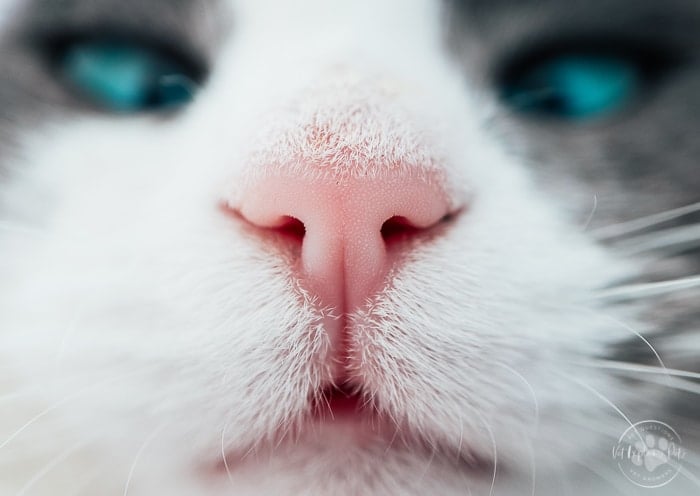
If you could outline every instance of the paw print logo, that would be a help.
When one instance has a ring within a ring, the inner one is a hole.
[[[682,449],[680,436],[669,426],[663,422],[653,421],[643,421],[629,427],[623,434],[613,449],[613,458],[618,462],[618,466],[627,479],[640,486],[650,488],[663,486],[671,481],[681,471],[681,462],[686,452]]]
[[[636,452],[631,459],[632,463],[638,466],[643,466],[649,473],[653,472],[658,468],[668,463],[669,459],[667,454],[669,446],[668,440],[664,437],[657,437],[652,434],[646,434],[643,441],[637,441],[634,446]]]

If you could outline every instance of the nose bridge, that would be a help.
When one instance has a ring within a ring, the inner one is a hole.
[[[251,126],[253,132],[239,156],[244,168],[242,175],[244,182],[253,182],[265,176],[284,175],[332,179],[355,177],[388,177],[399,171],[416,176],[432,176],[432,180],[444,176],[445,152],[438,146],[442,141],[431,134],[431,125],[419,125],[421,118],[410,105],[411,99],[418,100],[401,81],[382,75],[365,75],[344,67],[336,67],[318,76],[324,82],[309,86],[262,115]]]

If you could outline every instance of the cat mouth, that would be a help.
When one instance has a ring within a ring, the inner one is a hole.
[[[216,462],[215,472],[229,475],[239,469],[262,460],[268,463],[271,458],[293,458],[299,450],[310,447],[314,450],[313,457],[331,458],[334,451],[348,452],[353,451],[359,456],[379,449],[386,454],[392,451],[432,460],[440,458],[472,477],[487,480],[492,476],[495,460],[474,450],[461,438],[455,443],[437,441],[423,434],[417,429],[380,410],[374,400],[358,386],[350,383],[325,386],[309,400],[309,409],[294,428],[286,427],[266,441],[244,449],[225,452]]]
[[[323,422],[340,420],[344,419],[360,421],[363,420],[370,420],[376,413],[370,403],[364,396],[360,388],[349,383],[343,383],[338,386],[329,385],[325,388],[311,400],[311,417],[317,422]]]

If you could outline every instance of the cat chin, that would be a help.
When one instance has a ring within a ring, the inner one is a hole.
[[[348,424],[318,429],[315,434],[306,439],[282,444],[273,451],[265,449],[249,454],[244,462],[236,466],[219,466],[216,470],[204,473],[201,479],[205,484],[220,485],[221,495],[235,487],[235,494],[248,495],[318,495],[337,494],[341,495],[430,494],[464,494],[464,487],[487,488],[491,483],[493,467],[471,465],[450,455],[430,453],[427,449],[417,450],[397,442],[389,446],[386,439],[359,432]]]
[[[463,439],[455,438],[453,443],[433,440],[403,426],[398,426],[390,419],[379,416],[366,416],[355,414],[337,414],[334,418],[309,418],[297,429],[286,429],[277,439],[266,439],[251,445],[229,451],[223,456],[217,453],[216,460],[206,468],[210,473],[235,477],[260,465],[288,463],[292,466],[314,464],[327,466],[328,473],[341,472],[351,466],[364,464],[367,457],[372,458],[379,454],[388,458],[425,460],[424,462],[439,460],[450,466],[456,471],[477,479],[488,478],[493,474],[494,462],[490,455],[474,449]]]

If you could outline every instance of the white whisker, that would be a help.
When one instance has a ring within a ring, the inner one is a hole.
[[[598,199],[597,194],[593,194],[593,203],[592,208],[588,216],[586,221],[583,226],[582,231],[587,231],[592,221],[597,210],[598,204]]]
[[[649,252],[660,251],[667,255],[694,248],[700,246],[700,225],[696,224],[691,225],[676,227],[634,237],[618,243],[615,246],[615,250],[622,255],[629,256],[637,255]]]
[[[560,481],[564,491],[564,496],[572,496],[574,495],[572,486],[565,474],[565,468],[563,462],[559,461],[554,462],[559,466],[560,470],[556,473],[559,481]]]
[[[535,496],[537,486],[536,481],[537,483],[537,467],[534,449],[533,443],[531,439],[528,439],[529,454],[531,474],[532,486],[531,496]]]
[[[136,372],[132,371],[126,374],[104,380],[90,386],[83,388],[76,392],[65,397],[61,400],[53,404],[37,414],[20,427],[0,444],[0,450],[1,450],[14,440],[24,431],[35,423],[72,400],[104,386],[106,384],[128,377],[132,376],[144,371],[144,368]]]
[[[579,460],[574,463],[585,468],[591,472],[595,476],[610,486],[616,488],[620,494],[632,496],[637,496],[634,491],[636,486],[628,483],[624,479],[615,477],[618,474],[607,474],[598,468]]]
[[[683,378],[700,380],[700,373],[675,369],[670,369],[665,367],[661,368],[655,366],[607,360],[599,360],[601,361],[583,362],[584,365],[591,366],[598,368],[620,370],[638,373],[663,374],[669,376],[681,377]]]
[[[529,391],[532,398],[534,411],[533,413],[535,421],[534,429],[533,430],[536,434],[539,428],[540,409],[538,399],[533,387],[529,381],[520,373],[511,367],[507,365],[502,363],[498,363],[498,365],[509,371],[524,383],[526,387]]]
[[[395,427],[391,438],[385,450],[384,451],[384,455],[386,456],[394,445],[395,440],[396,441],[399,431],[398,427]],[[458,454],[461,454],[462,442],[462,436],[463,434],[461,430],[460,437],[460,442],[458,450]],[[461,426],[461,429],[463,429],[463,426]]]
[[[634,376],[636,379],[646,382],[668,387],[676,390],[698,395],[700,395],[700,385],[685,379],[679,378],[672,378],[669,382],[668,378],[660,379],[655,376],[647,376],[642,378]]]
[[[691,472],[686,469],[686,468],[681,466],[680,469],[680,474],[686,478],[690,481],[696,486],[700,487],[700,479],[699,479]]]
[[[670,458],[668,458],[665,463],[678,470],[679,474],[683,476],[696,486],[700,487],[700,480],[693,474],[689,471],[681,464]]]
[[[641,442],[645,442],[643,438],[632,421],[629,418],[617,405],[595,388],[583,382],[578,379],[566,374],[561,374],[562,376],[586,389],[605,403],[609,405],[620,417],[624,419],[629,426],[633,429]]]
[[[695,469],[700,468],[700,459],[694,451],[689,450],[685,452],[686,456],[683,459],[683,465],[690,465]]]
[[[660,365],[662,369],[666,369],[665,364],[660,355],[654,347],[647,338],[627,324],[609,315],[603,314],[597,314],[628,331],[642,341],[649,349],[653,354],[656,359]]]
[[[142,445],[137,452],[134,459],[129,471],[125,484],[124,489],[123,496],[127,496],[135,471],[135,469],[143,453],[146,449],[154,440],[167,424],[165,423],[160,425],[147,437]]]
[[[431,443],[431,454],[427,462],[425,467],[418,480],[420,482],[424,479],[433,462],[434,458],[437,448],[433,445]]]
[[[607,240],[627,234],[642,230],[692,213],[700,211],[700,202],[677,208],[629,221],[608,226],[594,230],[592,233],[598,240]]]
[[[460,415],[460,421],[459,426],[460,424],[460,430],[459,441],[457,450],[458,460],[461,458],[462,454],[463,445],[464,427],[464,422]]]
[[[224,424],[221,435],[221,453],[222,459],[227,476],[230,483],[232,487],[235,487],[233,477],[229,467],[227,458],[226,449],[225,434],[230,422]]]
[[[492,444],[493,456],[493,464],[494,464],[491,484],[489,494],[489,496],[493,496],[498,466],[498,455],[496,439],[492,429],[490,425],[483,416],[483,414],[476,409],[472,409],[486,429],[489,435]]]
[[[648,283],[631,284],[598,291],[595,295],[595,299],[605,300],[611,302],[618,302],[659,296],[688,289],[696,288],[700,288],[700,274],[688,277],[664,281]]]
[[[82,448],[88,444],[86,441],[82,441],[61,453],[42,468],[16,493],[16,496],[23,496],[41,479],[58,465],[63,462]]]
[[[587,431],[592,431],[612,440],[616,440],[619,438],[620,432],[618,427],[599,419],[596,419],[590,416],[581,419],[581,423],[577,422],[570,418],[560,418],[558,422],[566,423],[579,429],[584,429]]]

